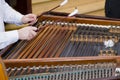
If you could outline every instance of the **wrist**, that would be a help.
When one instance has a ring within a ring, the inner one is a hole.
[[[24,25],[26,23],[25,20],[25,15],[23,15],[21,19],[21,21]]]

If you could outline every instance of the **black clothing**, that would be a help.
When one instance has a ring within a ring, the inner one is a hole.
[[[106,17],[115,18],[120,18],[120,0],[106,0],[105,7],[105,11]]]

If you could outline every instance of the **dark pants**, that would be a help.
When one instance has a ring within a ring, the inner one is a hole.
[[[106,17],[115,18],[120,18],[120,0],[106,0],[105,7],[105,11]]]

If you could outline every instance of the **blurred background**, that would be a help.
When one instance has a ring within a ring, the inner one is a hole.
[[[91,15],[104,16],[105,14],[104,15],[104,10],[105,0],[67,0],[69,1],[66,5],[55,10],[55,11],[62,12],[69,12],[69,13],[73,11],[75,7],[77,7],[79,11],[79,14],[87,14]],[[40,13],[48,10],[61,3],[63,0],[32,0],[32,7],[33,13],[38,14]]]
[[[79,14],[86,14],[93,15],[104,16],[104,10],[105,0],[68,0],[68,3],[65,5],[53,11],[61,12],[65,12],[69,13],[73,11],[75,7],[77,7],[79,11]],[[28,13],[32,11],[34,14],[39,14],[45,11],[47,11],[51,9],[56,6],[62,2],[64,1],[62,0],[6,0],[11,6],[15,8],[19,11],[24,13],[28,12]]]

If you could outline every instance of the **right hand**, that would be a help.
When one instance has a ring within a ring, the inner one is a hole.
[[[37,16],[34,14],[26,14],[28,15],[24,15],[21,20],[22,20],[23,23],[29,23],[29,25],[32,25],[37,22]]]
[[[34,38],[37,34],[36,32],[37,28],[35,27],[33,27],[29,26],[31,27],[26,27],[18,30],[19,39],[22,40],[30,40]]]

